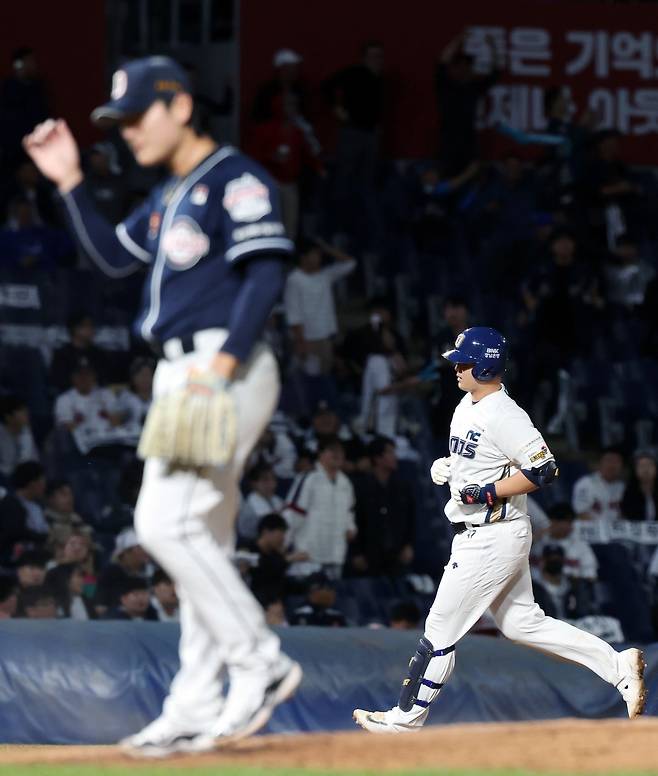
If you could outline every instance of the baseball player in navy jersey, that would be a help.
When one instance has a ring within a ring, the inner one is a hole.
[[[509,396],[502,383],[507,347],[505,338],[493,328],[473,327],[459,335],[453,348],[442,355],[454,365],[457,383],[465,395],[455,409],[450,428],[449,455],[432,463],[431,478],[436,485],[449,484],[451,496],[444,510],[455,534],[450,557],[425,624],[424,634],[411,661],[396,706],[386,711],[354,710],[355,723],[373,733],[400,733],[418,731],[428,717],[430,706],[454,670],[456,644],[489,608],[501,632],[512,640],[584,665],[620,691],[631,718],[643,713],[646,693],[643,679],[644,659],[639,649],[628,649],[619,653],[602,640],[567,623],[546,616],[534,601],[528,558],[531,542],[531,528],[526,506],[527,494],[550,484],[559,472],[553,454],[525,411]]]
[[[276,188],[262,168],[231,146],[220,146],[195,128],[195,109],[185,71],[170,58],[153,57],[132,61],[114,74],[110,101],[92,112],[94,123],[116,124],[139,165],[164,165],[170,174],[133,213],[114,229],[94,208],[83,179],[77,146],[64,120],[47,120],[24,139],[24,147],[41,171],[58,186],[74,234],[85,253],[110,277],[121,278],[146,265],[147,273],[136,331],[161,354],[154,379],[154,400],[173,391],[229,391],[237,413],[237,443],[229,466],[198,469],[172,468],[161,458],[146,459],[142,486],[135,513],[135,525],[141,543],[175,581],[181,604],[180,668],[158,719],[121,743],[136,755],[162,756],[181,751],[201,751],[253,733],[267,722],[274,707],[292,695],[301,680],[301,668],[281,652],[278,637],[266,627],[262,611],[232,564],[233,528],[243,464],[278,404],[279,380],[275,358],[259,338],[284,281],[284,261],[294,247],[284,234]],[[225,701],[222,697],[222,669],[227,668],[231,686]]]

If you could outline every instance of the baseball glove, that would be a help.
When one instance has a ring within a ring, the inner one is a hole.
[[[226,381],[209,372],[194,373],[185,387],[155,399],[145,421],[138,449],[138,455],[143,459],[154,457],[166,460],[173,466],[182,468],[219,467],[226,465],[234,454],[237,437],[237,417],[234,399],[229,393]]]

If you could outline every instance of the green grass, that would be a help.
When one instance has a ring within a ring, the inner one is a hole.
[[[332,771],[312,769],[284,768],[260,768],[219,765],[187,768],[182,760],[179,766],[155,764],[98,765],[90,764],[64,765],[53,764],[15,765],[0,765],[0,776],[129,776],[180,776],[184,774],[191,776],[373,776],[382,772],[367,770]],[[460,770],[424,769],[413,771],[387,771],[385,776],[582,776],[582,774],[559,774],[541,773],[519,770]],[[612,772],[597,776],[658,776],[658,769],[652,771],[634,772]]]

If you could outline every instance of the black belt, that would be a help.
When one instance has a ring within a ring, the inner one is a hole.
[[[182,353],[187,354],[195,350],[194,338],[193,333],[172,339],[177,339],[180,341]],[[165,352],[161,343],[153,341],[150,344],[151,349],[156,357],[160,359],[166,358]]]
[[[457,523],[451,523],[452,528],[455,535],[460,534],[468,530],[467,524],[464,522]]]

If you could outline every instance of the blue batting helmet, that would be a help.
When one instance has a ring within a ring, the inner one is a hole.
[[[488,381],[504,372],[507,353],[507,343],[502,334],[493,328],[485,327],[470,327],[457,336],[454,348],[442,354],[444,358],[453,363],[473,364],[473,376],[479,381]]]

